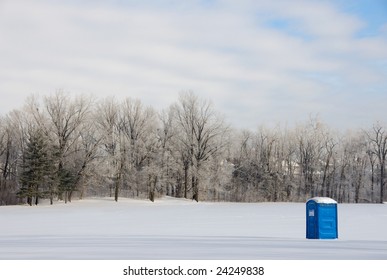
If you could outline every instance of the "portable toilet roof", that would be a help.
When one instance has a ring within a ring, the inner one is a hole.
[[[306,202],[313,201],[317,203],[332,204],[337,204],[337,202],[331,198],[327,197],[315,197],[310,199]]]
[[[315,197],[308,200],[306,204],[306,238],[311,239],[334,239],[338,238],[338,224],[337,205],[336,201],[328,197]]]

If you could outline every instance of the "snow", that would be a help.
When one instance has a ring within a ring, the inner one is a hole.
[[[309,201],[315,201],[316,203],[329,204],[336,204],[338,203],[334,200],[328,197],[315,197],[308,200]]]
[[[66,204],[58,203],[53,205],[29,206],[8,206],[0,207],[0,260],[47,260],[52,259],[67,260],[98,259],[102,260],[147,259],[253,259],[282,260],[335,259],[387,260],[387,204],[338,204],[339,224],[339,240],[306,240],[305,235],[305,203],[215,203],[176,199],[167,197],[154,202],[126,199],[120,199],[118,203],[109,198],[77,201]]]

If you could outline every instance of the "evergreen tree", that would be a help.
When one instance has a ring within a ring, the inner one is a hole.
[[[22,198],[27,198],[27,203],[32,206],[33,200],[36,205],[39,203],[39,198],[44,198],[46,193],[45,187],[47,187],[47,183],[50,183],[51,172],[48,147],[47,142],[41,130],[37,130],[30,133],[26,150],[24,156],[24,161],[22,165],[22,170],[20,180],[22,186],[17,195]]]
[[[58,172],[58,176],[59,182],[58,189],[59,193],[63,194],[65,203],[69,201],[71,202],[71,193],[75,191],[76,191],[75,178],[74,173],[69,170],[65,168],[63,168]]]

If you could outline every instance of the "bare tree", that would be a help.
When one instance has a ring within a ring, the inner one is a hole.
[[[91,163],[99,156],[98,151],[103,140],[105,136],[98,133],[95,122],[90,120],[83,124],[83,126],[80,130],[79,135],[80,133],[79,140],[76,146],[73,154],[74,160],[75,173],[74,180],[74,188],[69,191],[75,190],[79,190],[81,199],[83,198],[85,191],[86,184],[89,178],[94,175],[92,169],[93,165]],[[71,192],[68,199],[71,201]]]
[[[101,137],[104,154],[105,163],[103,169],[101,172],[105,174],[110,191],[110,196],[112,196],[112,191],[114,190],[115,201],[118,201],[119,190],[122,183],[121,181],[123,169],[123,160],[120,151],[121,147],[120,143],[122,138],[120,134],[121,130],[119,126],[119,105],[113,97],[109,97],[100,102],[97,107],[97,112],[95,112],[95,118],[98,130]]]
[[[370,193],[371,191],[371,196],[370,200],[371,202],[375,202],[375,184],[376,178],[377,158],[375,154],[372,149],[372,144],[368,142],[367,145],[367,151],[366,151],[371,170],[370,178],[371,180],[371,188]]]
[[[353,202],[358,203],[365,198],[363,194],[365,191],[365,184],[367,164],[366,142],[362,134],[348,132],[345,138],[341,139],[340,148],[338,151],[340,155],[338,162],[340,169],[340,175],[336,179],[340,188],[338,193],[337,200],[340,202]]]
[[[371,145],[371,152],[376,155],[379,164],[380,178],[380,192],[379,203],[383,203],[384,199],[385,177],[385,170],[387,151],[387,133],[384,127],[380,123],[376,123],[373,127],[371,131],[366,133]]]
[[[282,161],[279,157],[278,151],[279,141],[279,137],[277,132],[263,127],[261,127],[258,131],[256,135],[256,150],[257,156],[256,158],[260,173],[261,180],[261,185],[260,189],[264,192],[264,196],[269,200],[276,201],[278,200],[279,190],[279,173],[282,171],[278,170],[278,161]]]
[[[157,130],[156,136],[158,143],[158,155],[156,159],[155,158],[156,163],[159,167],[160,172],[159,179],[161,189],[165,189],[167,195],[181,197],[182,191],[180,182],[174,185],[175,182],[173,177],[177,174],[176,170],[176,166],[174,158],[176,157],[173,145],[174,143],[173,139],[175,138],[177,133],[176,128],[174,121],[174,111],[172,106],[167,109],[168,110],[163,110],[158,116],[160,126]]]
[[[386,179],[387,133],[384,127],[378,123],[362,134],[333,132],[317,118],[312,118],[307,122],[292,128],[266,128],[262,126],[258,131],[244,130],[235,130],[232,135],[210,101],[201,99],[189,90],[180,94],[178,101],[165,110],[158,113],[150,107],[144,106],[140,100],[127,98],[120,102],[112,98],[103,99],[95,108],[91,99],[83,96],[73,98],[63,92],[58,92],[49,96],[30,96],[22,110],[13,111],[0,119],[0,205],[24,201],[16,196],[28,178],[26,171],[27,165],[32,159],[46,156],[54,168],[44,175],[44,180],[34,185],[38,197],[70,201],[73,194],[80,191],[80,198],[89,195],[112,195],[118,202],[119,195],[146,198],[153,201],[164,194],[179,197],[191,198],[195,200],[258,201],[301,201],[313,195],[329,196],[341,202],[383,202],[385,198]],[[31,145],[34,141],[42,147],[42,154],[33,154]]]
[[[5,142],[3,153],[2,176],[3,190],[5,190],[5,200],[14,203],[16,202],[15,196],[18,190],[17,188],[19,184],[19,174],[23,169],[19,167],[25,162],[24,156],[27,145],[28,131],[31,125],[30,121],[24,111],[14,110],[8,114],[4,120],[4,127],[3,134]]]
[[[135,100],[127,97],[122,105],[119,123],[119,128],[124,138],[121,140],[125,140],[121,144],[122,149],[121,152],[124,157],[121,162],[121,166],[125,168],[123,175],[127,174],[129,176],[127,182],[132,185],[128,187],[132,188],[135,192],[135,196],[139,196],[144,191],[148,193],[148,197],[152,195],[149,189],[149,182],[152,181],[154,186],[157,181],[156,175],[154,173],[146,175],[144,169],[149,163],[149,159],[151,159],[154,153],[154,147],[157,141],[155,134],[157,125],[156,124],[156,114],[152,108],[143,106],[140,100]],[[148,181],[148,183],[144,185],[144,181]],[[149,177],[146,179],[143,177]]]
[[[286,201],[290,201],[297,188],[298,184],[296,184],[296,176],[299,172],[298,164],[296,160],[297,142],[294,131],[289,131],[287,128],[282,135],[282,140],[284,147],[284,158],[282,163],[284,178],[285,176],[284,182],[284,186],[286,194]]]
[[[11,148],[12,138],[8,126],[3,118],[0,118],[0,169],[1,173],[0,180],[0,205],[7,204],[9,191],[8,189],[7,182],[10,172],[10,164]]]
[[[251,131],[247,130],[243,130],[235,134],[233,144],[231,162],[233,163],[232,178],[232,187],[230,191],[231,195],[230,200],[235,201],[246,201],[246,196],[249,196],[248,190],[254,185],[254,172],[252,172],[253,159],[252,158],[254,149],[253,144],[253,135]]]
[[[12,196],[12,191],[10,186],[11,184],[10,178],[12,170],[12,162],[15,161],[14,154],[15,149],[14,145],[16,144],[12,130],[9,124],[5,118],[0,118],[0,169],[1,173],[0,180],[0,205],[6,205],[12,200],[10,196]]]
[[[87,98],[83,96],[71,99],[63,92],[60,91],[52,95],[44,97],[44,104],[48,120],[48,129],[46,130],[51,132],[52,143],[54,143],[55,153],[57,157],[57,172],[59,179],[58,194],[60,199],[64,198],[65,202],[69,200],[75,188],[74,174],[71,174],[70,166],[65,166],[69,164],[68,158],[74,151],[74,145],[80,137],[80,130],[86,119],[90,113],[92,102],[91,98]]]
[[[326,181],[321,183],[321,176],[324,181],[324,169],[327,173],[331,159],[331,153],[333,152],[334,144],[330,138],[329,134],[326,131],[325,125],[317,118],[310,118],[308,123],[300,128],[297,133],[298,145],[298,149],[297,153],[301,176],[300,177],[300,185],[303,187],[299,190],[302,191],[303,188],[305,198],[319,194],[319,189],[326,187]],[[326,191],[323,188],[320,193]]]
[[[190,160],[191,178],[191,186],[194,200],[199,201],[200,179],[200,172],[202,171],[203,165],[208,160],[217,152],[225,146],[220,140],[227,129],[223,121],[216,113],[212,105],[212,103],[206,100],[201,100],[191,92],[179,94],[179,102],[176,106],[176,120],[181,134],[179,138],[184,158]]]

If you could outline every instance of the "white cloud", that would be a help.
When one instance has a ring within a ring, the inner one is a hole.
[[[356,32],[366,23],[355,16],[338,11],[330,2],[312,1],[233,1],[221,1],[209,6],[203,6],[200,1],[179,1],[166,7],[161,1],[157,5],[141,2],[136,4],[113,2],[91,2],[13,1],[7,0],[0,8],[0,37],[4,43],[0,44],[0,95],[8,94],[13,101],[0,104],[0,112],[4,113],[14,108],[17,100],[22,104],[24,97],[33,92],[50,93],[62,87],[65,91],[91,93],[100,96],[110,95],[138,97],[159,109],[175,101],[179,90],[193,89],[200,96],[211,98],[220,110],[236,125],[243,127],[255,127],[262,121],[273,122],[298,120],[312,112],[339,112],[330,108],[344,105],[343,98],[351,105],[353,97],[364,99],[364,91],[372,85],[386,91],[385,68],[376,62],[387,59],[387,37],[382,35],[374,38],[356,38]],[[272,19],[290,20],[293,24],[289,29],[269,27],[266,22]],[[356,126],[351,117],[344,117],[341,123],[328,114],[327,121],[334,125]],[[378,101],[386,101],[387,97],[378,95]],[[357,112],[344,108],[353,115]]]

